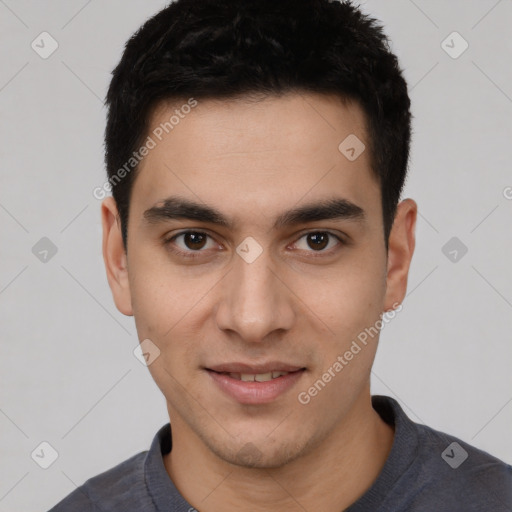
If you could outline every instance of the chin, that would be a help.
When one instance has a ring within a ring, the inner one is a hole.
[[[270,439],[266,436],[263,440],[243,441],[235,446],[213,446],[209,445],[210,450],[218,457],[228,463],[245,468],[251,468],[264,469],[279,468],[285,466],[305,453],[308,443],[302,443],[298,440],[284,439]]]

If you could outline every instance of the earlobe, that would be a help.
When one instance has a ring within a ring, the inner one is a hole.
[[[392,229],[389,237],[388,250],[388,259],[386,285],[385,306],[384,311],[389,311],[401,304],[406,294],[409,269],[414,251],[415,245],[415,230],[417,214],[417,205],[415,201],[411,199],[405,199],[398,205]]]
[[[122,313],[128,316],[133,315],[127,265],[127,255],[123,243],[119,217],[116,202],[112,197],[107,197],[103,202],[101,208],[101,212],[103,232],[103,255],[108,282],[112,292],[117,309]]]

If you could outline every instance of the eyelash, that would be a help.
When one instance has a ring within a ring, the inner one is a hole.
[[[181,236],[192,233],[195,234],[205,235],[210,238],[214,238],[206,232],[193,230],[186,230],[167,238],[163,240],[164,245],[172,252],[183,258],[192,259],[199,257],[201,257],[201,253],[206,251],[202,250],[192,251],[194,250],[184,251],[171,246],[175,239]],[[298,239],[299,241],[307,235],[316,234],[326,234],[337,239],[340,245],[346,245],[346,242],[339,236],[332,232],[324,230],[314,230],[302,234]],[[337,249],[336,247],[326,251],[305,251],[308,252],[318,253],[311,256],[312,258],[319,257],[329,254]]]

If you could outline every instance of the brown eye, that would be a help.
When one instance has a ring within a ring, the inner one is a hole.
[[[321,250],[325,248],[328,244],[329,240],[329,234],[321,232],[316,233],[311,233],[307,235],[307,242],[310,247],[316,250]]]
[[[304,234],[295,245],[300,249],[308,252],[329,253],[330,249],[338,245],[342,245],[343,243],[342,239],[333,233],[324,231],[317,231]],[[300,242],[305,239],[305,244]]]
[[[202,232],[188,230],[177,234],[164,240],[164,245],[173,253],[185,258],[193,258],[202,256],[202,253],[207,253],[206,249],[211,248],[211,246],[207,247],[209,239],[211,244],[213,240],[212,237],[206,233]]]
[[[184,243],[187,248],[194,250],[202,249],[204,247],[207,237],[207,235],[203,233],[193,232],[182,233]]]

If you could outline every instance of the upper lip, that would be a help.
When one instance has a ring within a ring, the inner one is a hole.
[[[279,371],[292,372],[303,369],[304,367],[292,365],[277,361],[270,361],[270,362],[259,364],[249,364],[238,362],[225,363],[207,367],[207,369],[217,372],[224,373],[261,374],[268,373],[274,371]]]

